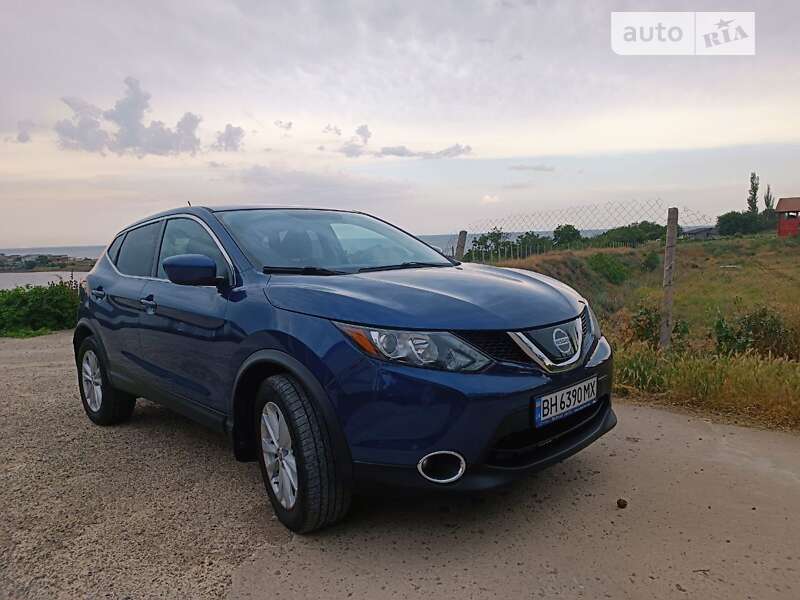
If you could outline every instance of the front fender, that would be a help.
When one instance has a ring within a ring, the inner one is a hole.
[[[348,485],[352,478],[352,457],[335,409],[330,399],[321,384],[309,369],[299,361],[283,351],[272,349],[264,349],[252,353],[242,364],[237,373],[230,399],[228,428],[233,438],[235,452],[239,460],[247,457],[248,434],[247,425],[250,417],[249,399],[243,396],[242,391],[249,388],[247,384],[248,375],[258,373],[289,373],[297,379],[305,389],[318,411],[334,452],[334,461],[337,473]]]

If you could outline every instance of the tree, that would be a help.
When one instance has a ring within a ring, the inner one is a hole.
[[[734,211],[718,216],[717,221],[718,232],[723,236],[739,234],[748,234],[755,233],[761,229],[761,220],[758,214],[747,211],[741,212]]]
[[[579,230],[574,226],[570,224],[564,224],[557,226],[553,233],[553,242],[555,246],[563,247],[581,240],[582,236]]]
[[[751,172],[750,177],[750,188],[747,200],[748,210],[751,213],[758,213],[758,200],[759,178],[755,172]]]
[[[518,236],[514,242],[515,245],[524,253],[529,254],[537,251],[540,249],[545,250],[550,249],[553,243],[552,239],[548,237],[540,235],[533,231],[528,231]]]
[[[507,236],[500,227],[495,227],[487,233],[479,235],[473,242],[472,248],[479,252],[494,253],[498,252]]]
[[[763,197],[765,207],[765,211],[770,211],[774,210],[774,197],[771,190],[769,183]]]
[[[610,229],[592,239],[593,245],[601,246],[616,242],[635,243],[639,243],[650,240],[657,240],[665,236],[666,227],[647,221],[642,221],[619,227]]]

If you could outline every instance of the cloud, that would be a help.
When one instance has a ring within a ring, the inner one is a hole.
[[[358,137],[362,139],[362,144],[366,145],[372,135],[367,125],[365,124],[358,127],[355,132]]]
[[[502,185],[503,189],[510,190],[518,190],[529,189],[535,186],[530,183],[514,183],[510,184]]]
[[[367,152],[363,144],[359,143],[355,137],[354,140],[349,141],[339,148],[338,152],[339,152],[350,158],[355,158],[367,154]]]
[[[524,60],[524,55],[523,55],[519,53],[514,53],[509,59],[510,62],[520,62]]]
[[[56,122],[54,129],[57,134],[59,144],[63,149],[80,150],[104,154],[109,142],[109,134],[101,128],[99,117],[101,113],[97,108],[82,100],[75,98],[61,98],[73,111],[72,119],[66,119]]]
[[[419,154],[411,150],[403,145],[398,146],[382,147],[377,154],[380,156],[409,157],[419,156]]]
[[[102,153],[107,150],[120,154],[133,154],[141,157],[149,154],[166,155],[186,153],[195,154],[200,148],[200,140],[197,135],[197,128],[202,118],[188,111],[172,129],[156,119],[144,126],[144,117],[150,110],[150,94],[142,89],[139,81],[129,76],[124,81],[126,87],[124,96],[115,102],[114,107],[104,111],[83,99],[75,97],[65,97],[61,99],[73,112],[71,119],[64,119],[57,122],[54,128],[58,136],[59,143],[62,148]],[[103,120],[116,127],[116,131],[110,132],[102,128]]]
[[[472,149],[469,145],[455,144],[437,152],[431,153],[424,153],[421,155],[425,158],[453,158],[471,153]]]
[[[499,196],[495,195],[489,195],[487,194],[482,197],[480,201],[483,204],[495,204],[499,202],[500,202],[500,200]]]
[[[528,165],[524,164],[519,164],[517,165],[513,165],[509,167],[509,170],[516,171],[525,171],[548,172],[554,172],[556,169],[553,165],[539,164]]]
[[[226,126],[224,131],[217,132],[216,137],[216,141],[212,148],[216,150],[236,152],[241,150],[243,139],[245,135],[244,129],[240,127],[236,127],[229,123]]]
[[[329,134],[333,134],[337,136],[341,136],[342,134],[342,130],[337,126],[329,124],[327,124],[325,128],[321,131],[324,133]]]
[[[225,163],[223,163],[215,161],[208,161],[207,164],[208,167],[213,169],[224,168],[226,167]]]
[[[31,132],[35,125],[32,120],[25,120],[17,122],[17,128],[18,132],[16,137],[16,141],[23,144],[31,142]]]
[[[415,157],[428,159],[453,158],[471,153],[472,147],[468,145],[455,144],[451,146],[435,152],[419,151],[414,151],[403,145],[397,146],[382,147],[375,155],[385,157]]]
[[[292,130],[291,129],[293,125],[292,121],[287,121],[277,120],[273,122],[275,126],[286,131]]]

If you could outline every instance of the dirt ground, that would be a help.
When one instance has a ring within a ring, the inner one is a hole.
[[[0,597],[5,598],[439,598],[645,598],[796,599],[800,594],[800,436],[715,424],[694,416],[618,403],[619,426],[598,443],[562,464],[500,492],[473,496],[359,500],[346,523],[312,536],[292,536],[272,517],[256,465],[235,463],[226,439],[146,401],[140,401],[131,423],[115,428],[94,427],[84,416],[78,397],[68,333],[26,340],[0,340]],[[617,508],[619,497],[628,500],[627,508]]]

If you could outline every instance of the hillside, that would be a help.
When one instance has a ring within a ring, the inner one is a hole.
[[[773,234],[699,242],[680,242],[677,249],[675,316],[678,322],[673,339],[674,349],[667,353],[658,352],[653,345],[658,333],[658,309],[661,301],[662,251],[659,243],[637,249],[590,250],[545,254],[518,261],[504,262],[502,266],[529,269],[550,275],[572,285],[591,301],[617,354],[615,374],[618,392],[644,394],[655,400],[724,414],[772,426],[800,428],[800,239],[777,239]]]

